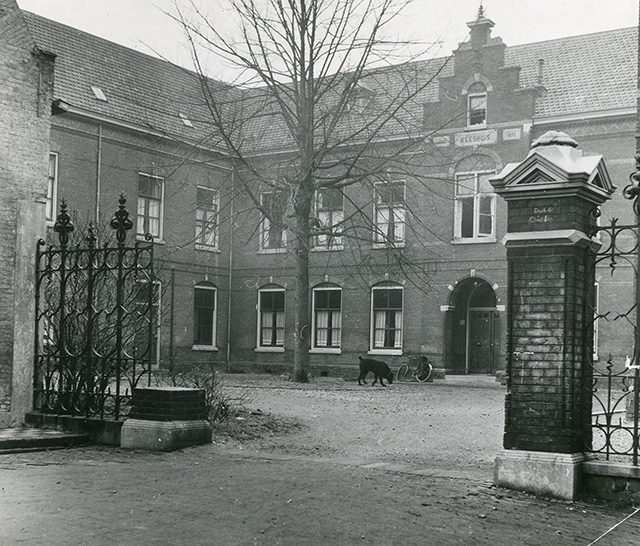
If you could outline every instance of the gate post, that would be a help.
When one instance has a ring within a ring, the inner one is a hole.
[[[526,159],[520,163],[509,164],[491,180],[495,190],[508,203],[508,232],[503,241],[507,250],[508,276],[507,351],[504,448],[496,458],[494,480],[497,485],[572,500],[578,492],[581,462],[586,458],[583,452],[591,443],[591,398],[584,386],[592,373],[584,357],[593,347],[594,264],[598,241],[590,236],[595,225],[597,207],[609,199],[614,189],[601,156],[584,157],[573,139],[564,133],[550,131],[535,141]]]

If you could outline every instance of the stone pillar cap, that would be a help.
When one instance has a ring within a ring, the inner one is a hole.
[[[559,131],[552,130],[545,133],[537,139],[532,142],[532,149],[541,146],[557,145],[560,146],[570,146],[574,148],[578,148],[578,143],[566,133]]]

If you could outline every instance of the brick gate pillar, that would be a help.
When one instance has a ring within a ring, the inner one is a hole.
[[[537,139],[524,162],[508,164],[491,182],[497,193],[508,202],[508,232],[503,241],[507,250],[508,273],[507,388],[505,415],[504,450],[496,457],[495,484],[572,500],[577,494],[583,452],[591,440],[591,397],[584,388],[590,372],[583,357],[586,351],[593,351],[593,297],[595,254],[599,243],[589,236],[589,226],[596,222],[595,208],[609,199],[614,190],[601,156],[583,156],[575,141],[566,134],[552,131]]]

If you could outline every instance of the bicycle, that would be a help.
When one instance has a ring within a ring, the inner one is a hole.
[[[409,358],[409,363],[402,364],[396,373],[396,380],[399,381],[403,380],[411,370],[411,376],[419,382],[426,382],[432,377],[433,367],[427,356],[413,356]]]

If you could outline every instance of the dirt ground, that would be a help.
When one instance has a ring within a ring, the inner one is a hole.
[[[354,464],[377,463],[402,464],[455,476],[472,476],[481,481],[491,481],[494,459],[502,444],[505,389],[491,377],[452,379],[424,384],[406,380],[386,387],[359,386],[357,382],[333,378],[319,378],[309,385],[293,385],[278,377],[227,375],[224,380],[225,393],[231,400],[238,400],[249,411],[239,419],[260,422],[262,413],[280,419],[279,429],[288,433],[280,437],[274,430],[258,437],[241,441],[242,435],[234,434],[234,438],[225,437],[223,428],[214,441],[249,450],[315,456]],[[249,432],[252,424],[240,422]]]
[[[493,458],[499,449],[502,428],[504,387],[484,381],[477,385],[449,380],[431,384],[403,383],[387,387],[358,387],[355,383],[326,378],[305,386],[293,385],[278,377],[226,376],[224,394],[245,407],[230,422],[214,431],[214,443],[169,453],[140,452],[101,447],[0,456],[0,545],[221,545],[350,546],[355,545],[406,546],[484,545],[489,546],[586,545],[611,546],[640,544],[640,513],[616,527],[633,510],[628,507],[577,502],[558,502],[491,486]]]

